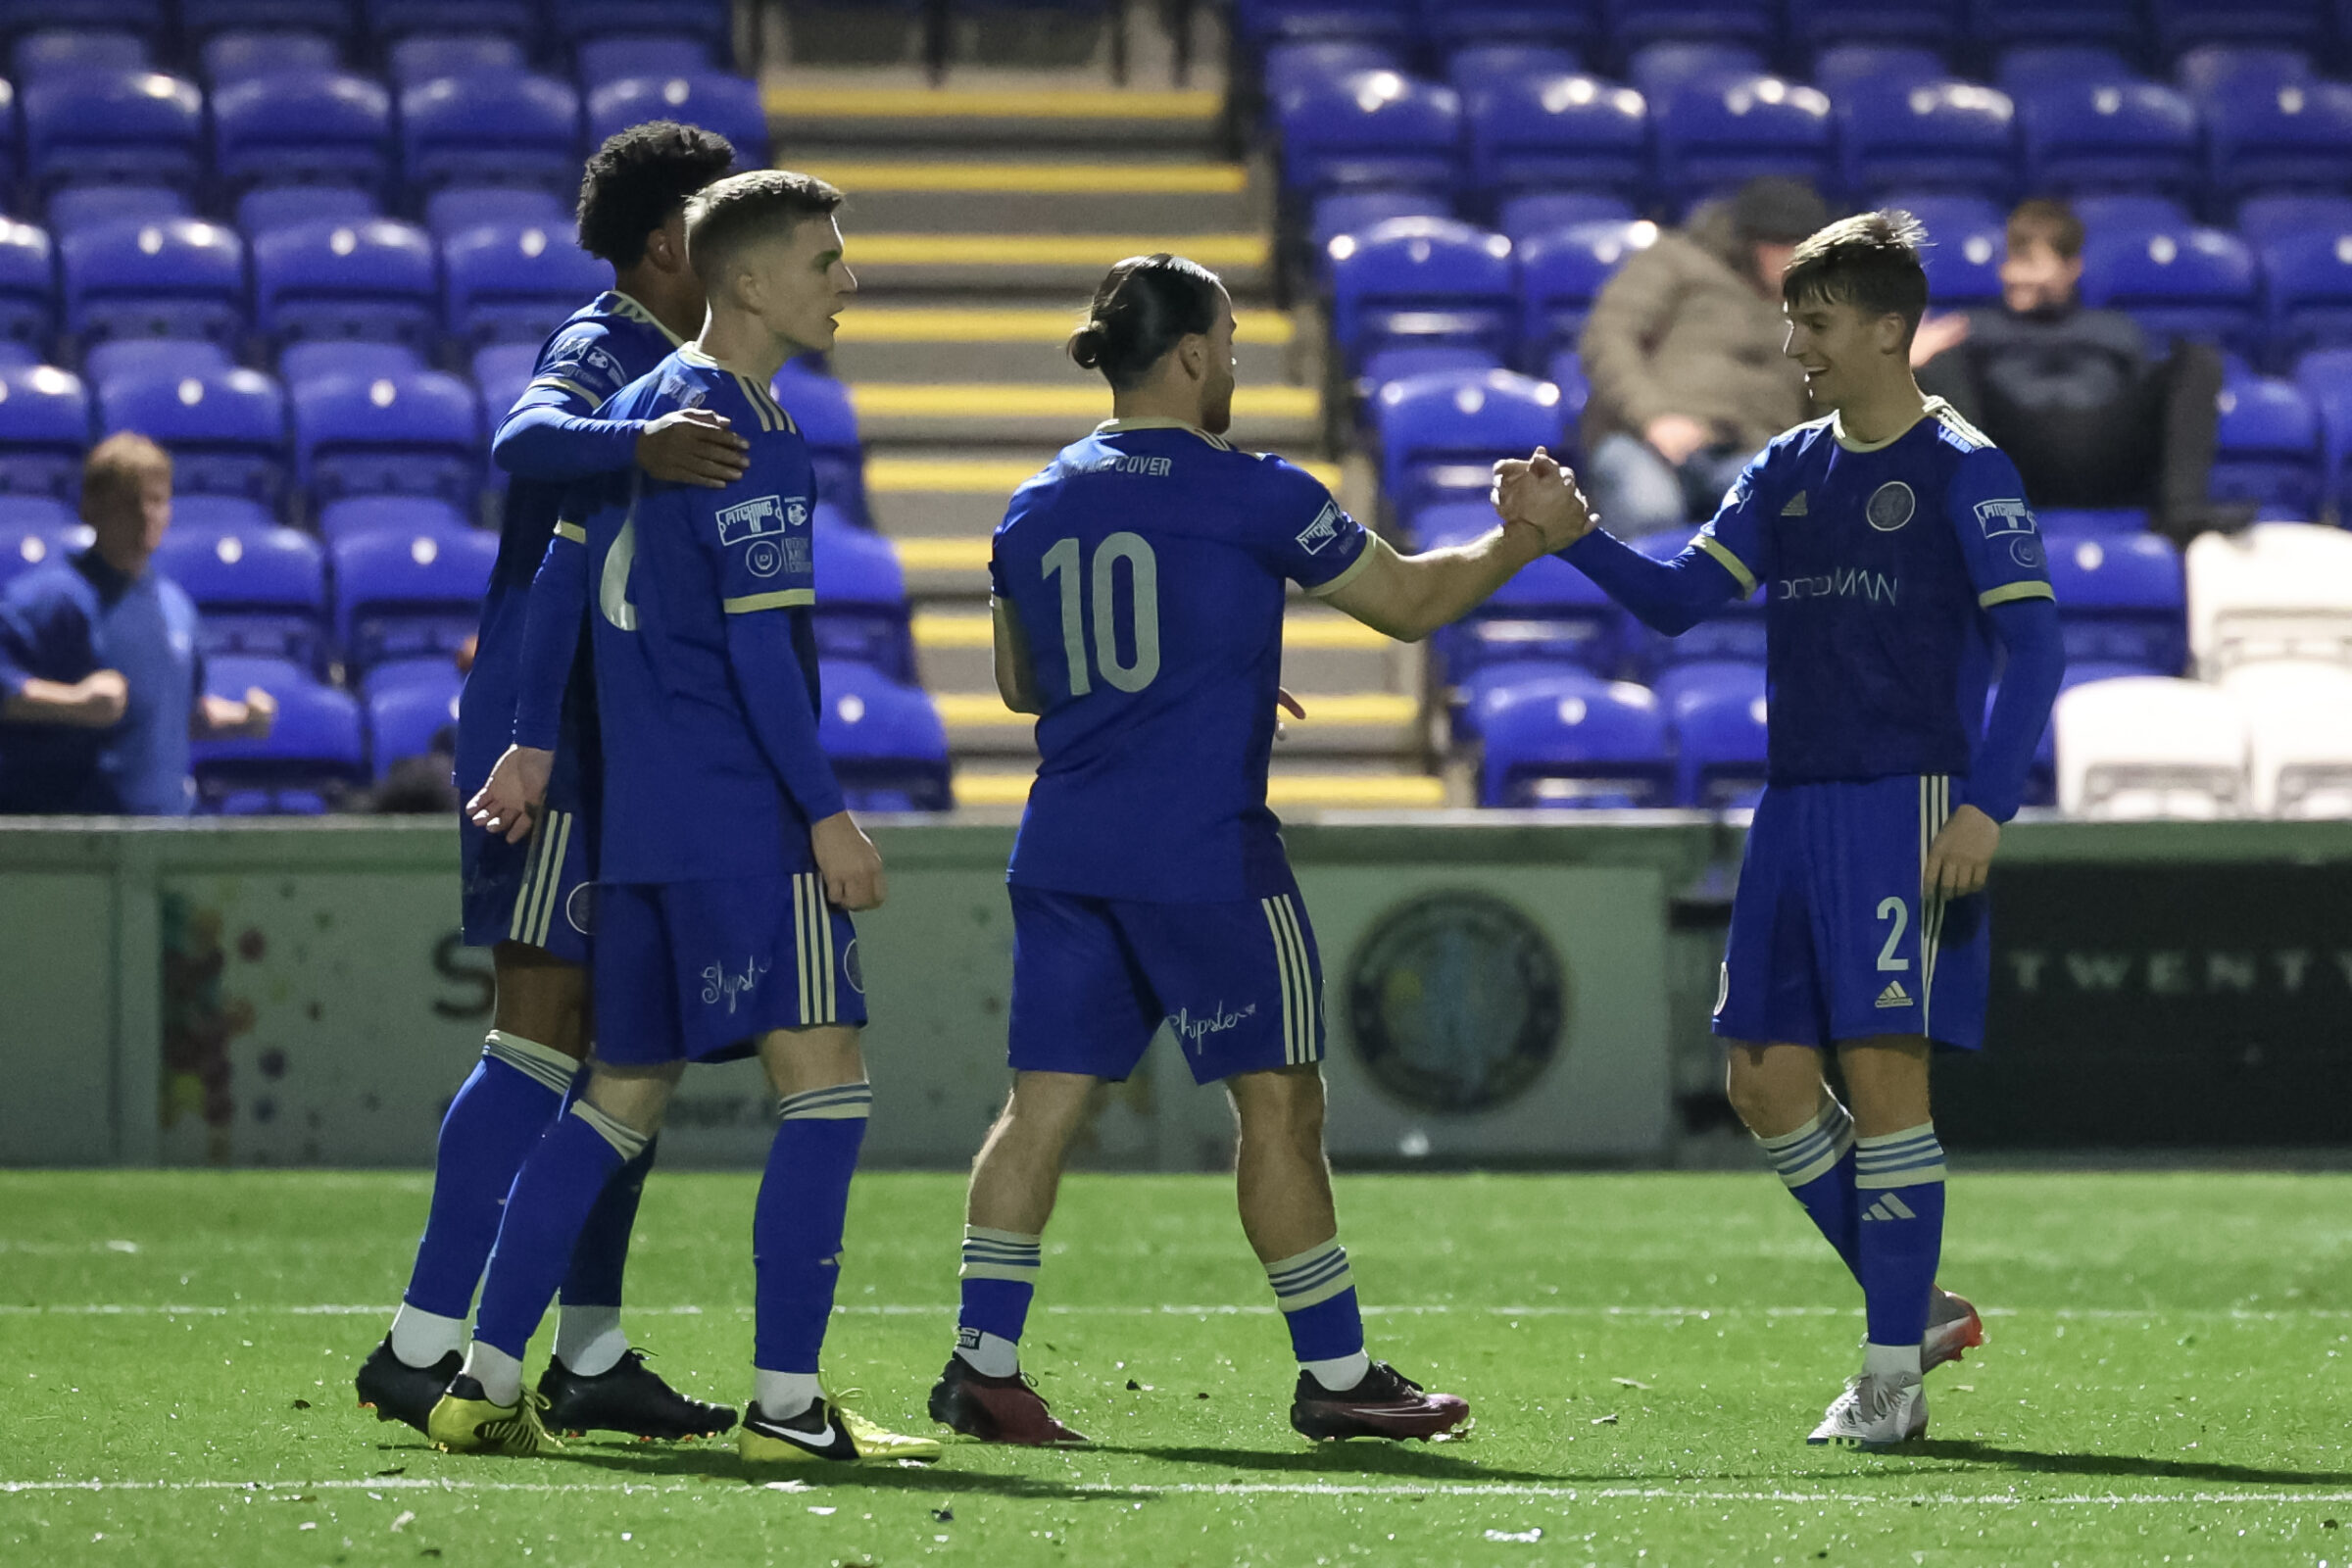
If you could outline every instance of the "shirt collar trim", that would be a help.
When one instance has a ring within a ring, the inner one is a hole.
[[[1216,438],[1191,422],[1165,416],[1139,416],[1127,418],[1112,418],[1098,425],[1094,433],[1100,435],[1148,430],[1166,429],[1185,431],[1213,446],[1222,444]]]
[[[1894,434],[1875,442],[1867,442],[1851,437],[1845,432],[1840,413],[1832,413],[1830,428],[1834,437],[1841,448],[1850,452],[1864,454],[1883,450],[1900,440],[1919,424],[1936,418],[1951,408],[1943,398],[1931,396],[1925,399],[1917,416]]]
[[[684,346],[686,341],[673,332],[647,308],[624,291],[614,289],[607,292],[606,299],[612,304],[610,312],[654,327],[675,348]]]

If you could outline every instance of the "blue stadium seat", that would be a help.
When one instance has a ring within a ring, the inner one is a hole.
[[[405,376],[336,376],[308,385],[293,407],[299,480],[323,504],[352,494],[435,495],[463,508],[470,505],[481,478],[479,416],[472,386],[453,376],[430,371]]]
[[[178,9],[181,34],[187,43],[200,47],[220,32],[246,30],[303,30],[327,35],[341,45],[354,40],[361,23],[360,6],[338,0],[179,0]]]
[[[2180,558],[2172,543],[2150,533],[2083,540],[2050,550],[2048,568],[2058,607],[2069,663],[2101,662],[2127,663],[2143,672],[2178,674],[2187,655],[2184,579]]]
[[[172,505],[172,525],[251,535],[264,533],[280,525],[278,517],[270,508],[247,497],[221,494],[182,492],[174,495]]]
[[[97,406],[102,432],[136,431],[161,443],[172,453],[173,485],[176,490],[235,495],[273,506],[286,491],[286,416],[284,396],[275,379],[253,369],[234,368],[202,372],[161,370],[112,379],[100,385]]]
[[[723,64],[731,53],[734,10],[730,0],[565,0],[549,8],[549,21],[556,41],[575,49],[593,39],[618,34],[655,34],[701,39]]]
[[[91,536],[71,506],[57,497],[0,492],[0,589],[25,571],[87,546]]]
[[[1503,43],[1559,46],[1583,44],[1601,33],[1601,5],[1592,0],[1421,0],[1420,33],[1441,56],[1467,46]]]
[[[497,72],[439,78],[406,90],[399,97],[405,176],[412,189],[424,190],[460,183],[536,186],[564,196],[575,191],[579,176],[579,103],[573,88],[554,78],[527,73]]]
[[[1468,95],[1471,184],[1492,197],[1570,187],[1630,197],[1641,190],[1646,177],[1647,116],[1641,93],[1575,74],[1503,78],[1491,82]]]
[[[2209,482],[2210,495],[2219,500],[2251,501],[2306,518],[2317,516],[2326,492],[2323,472],[2324,459],[2318,411],[2294,382],[2279,379],[2250,378],[2228,381],[2220,395],[2217,446]]]
[[[1764,604],[1759,596],[1731,602],[1680,637],[1666,638],[1635,625],[1628,630],[1628,651],[1659,680],[1667,679],[1665,672],[1685,664],[1713,662],[1765,662],[1766,651]],[[1684,552],[1694,534],[1674,528],[1631,541],[1635,548],[1656,560],[1671,560]]]
[[[111,183],[66,185],[51,192],[46,204],[46,223],[51,232],[61,235],[94,224],[127,219],[154,220],[189,217],[193,211],[188,195],[180,189],[159,185]]]
[[[2177,231],[2193,225],[2193,220],[2180,202],[2169,196],[2129,192],[2105,192],[2077,195],[2068,202],[2088,234],[2112,236],[2143,236],[2164,231]]]
[[[518,399],[535,372],[539,346],[527,343],[492,343],[475,350],[469,363],[470,372],[481,393],[487,427],[494,431]]]
[[[70,372],[48,366],[0,370],[0,492],[49,495],[71,500],[78,495],[81,461],[90,441],[90,406],[83,383]]]
[[[822,658],[869,665],[902,682],[917,680],[909,610],[903,570],[891,541],[844,516],[837,508],[819,503],[811,528],[816,569],[816,603],[811,622]]]
[[[1537,235],[1586,222],[1630,222],[1637,217],[1633,205],[1621,196],[1593,192],[1544,192],[1511,197],[1498,205],[1495,227],[1513,242],[1515,254]]]
[[[239,654],[287,659],[316,671],[325,667],[328,645],[324,555],[317,541],[292,527],[273,527],[257,531],[201,527],[176,520],[154,555],[155,567],[188,593],[200,612],[199,642],[208,657]]]
[[[1569,664],[1596,673],[1607,673],[1617,662],[1621,612],[1585,574],[1556,557],[1544,556],[1523,568],[1472,613],[1432,636],[1432,648],[1440,657],[1445,684],[1459,687],[1474,674],[1499,664],[1541,661]],[[1414,548],[1429,550],[1463,544],[1491,532],[1496,522],[1492,507],[1482,500],[1438,504],[1422,510],[1414,519]],[[1476,706],[1465,700],[1463,713]]]
[[[2016,99],[2040,89],[2078,85],[2110,85],[2139,81],[2143,76],[2114,48],[2093,44],[2026,44],[2003,51],[1995,71],[1992,83]]]
[[[2352,514],[2352,348],[2316,350],[2304,355],[2296,367],[2295,378],[2321,418],[2325,473],[2330,506],[2339,516]]]
[[[282,71],[250,76],[218,90],[212,99],[215,166],[219,179],[233,189],[260,183],[346,185],[380,194],[388,187],[394,165],[390,94],[378,82],[342,72]]]
[[[91,71],[65,72],[26,85],[22,98],[25,173],[43,191],[76,181],[154,183],[194,190],[203,172],[202,98],[195,84],[176,77],[143,71]]]
[[[1471,346],[1408,345],[1384,348],[1368,356],[1354,381],[1360,418],[1368,420],[1380,391],[1389,384],[1435,371],[1483,371],[1507,368],[1500,357],[1488,350]]]
[[[1997,304],[2001,297],[1999,272],[2005,251],[2004,226],[1997,220],[1973,227],[1960,226],[1954,220],[1931,221],[1911,208],[1928,224],[1932,244],[1921,257],[1930,286],[1930,303],[1933,310],[1973,309]]]
[[[1236,0],[1232,24],[1241,40],[1255,46],[1281,41],[1351,40],[1405,45],[1416,33],[1418,21],[1413,0]]]
[[[1868,202],[1889,189],[1928,189],[1965,192],[2006,202],[2018,185],[2013,103],[1996,89],[1956,81],[1858,86],[1838,99],[1844,188],[1856,202]]]
[[[251,242],[271,230],[318,221],[359,222],[381,216],[381,205],[374,194],[347,186],[298,185],[259,185],[245,192],[236,203],[238,226]]]
[[[1673,696],[1661,690],[1656,694],[1668,713],[1676,740],[1676,805],[1716,810],[1755,807],[1767,777],[1766,671],[1760,665],[1725,662],[1682,666]]]
[[[1846,96],[1859,90],[1887,92],[1944,81],[1952,73],[1938,52],[1909,44],[1835,44],[1822,50],[1816,58],[1809,79],[1842,108]]]
[[[1896,5],[1885,0],[1788,0],[1788,34],[1790,44],[1804,54],[1837,44],[1876,42],[1908,44],[1949,53],[1967,34],[1967,0],[1904,0]]]
[[[2104,540],[2145,532],[2150,524],[2147,511],[2137,508],[2117,509],[2036,509],[2036,519],[2045,542],[2051,550],[2084,539]]]
[[[1578,451],[1581,425],[1591,395],[1591,387],[1576,351],[1563,351],[1552,356],[1546,364],[1544,378],[1558,390],[1563,424],[1562,449],[1572,456]]]
[[[930,697],[917,686],[898,681],[872,665],[827,659],[820,663],[821,710],[817,736],[851,808],[870,812],[948,810],[954,807],[946,729]]]
[[[1309,238],[1317,269],[1327,268],[1330,242],[1343,234],[1359,236],[1380,223],[1396,218],[1452,219],[1452,204],[1443,196],[1422,192],[1389,191],[1352,191],[1324,196],[1314,202],[1308,223]]]
[[[0,189],[14,189],[22,160],[22,133],[15,87],[4,81],[0,81]]]
[[[362,716],[357,701],[289,660],[230,655],[208,661],[205,673],[208,694],[239,700],[256,685],[275,698],[278,714],[267,739],[199,740],[193,744],[191,760],[200,811],[232,815],[321,814],[367,781]]]
[[[406,660],[385,669],[401,671],[398,679],[371,683],[365,694],[373,776],[380,783],[394,764],[407,759],[431,755],[437,750],[454,751],[454,732],[465,679],[447,660]]]
[[[1384,347],[1415,345],[1478,347],[1501,359],[1515,341],[1518,313],[1509,241],[1501,236],[1449,220],[1398,219],[1379,225],[1365,234],[1335,239],[1330,250],[1332,337],[1351,368]]]
[[[497,554],[498,535],[485,530],[397,532],[380,528],[344,536],[332,543],[335,631],[352,662],[363,670],[391,660],[450,655],[476,630],[480,607]]]
[[[278,354],[278,369],[283,384],[296,391],[310,383],[340,375],[373,378],[405,376],[428,368],[417,351],[403,343],[335,338],[316,338],[289,342]]]
[[[1754,684],[1759,691],[1766,675],[1766,666],[1759,661],[1728,660],[1709,660],[1677,664],[1655,672],[1648,683],[1669,718],[1686,697],[1731,685]]]
[[[1803,178],[1826,190],[1834,181],[1834,125],[1829,98],[1813,88],[1765,74],[1690,84],[1670,92],[1652,107],[1659,186],[1671,202],[1685,203],[1729,191],[1758,175],[1775,174]]]
[[[113,29],[89,30],[52,26],[18,36],[11,53],[11,74],[17,82],[27,84],[58,73],[84,70],[119,72],[146,71],[151,65],[147,42],[136,33]]]
[[[2084,241],[2082,293],[2085,304],[2129,312],[2158,344],[2174,336],[2215,341],[2241,353],[2250,353],[2260,336],[2256,270],[2251,250],[2234,235],[2207,227],[2147,234],[2091,235]]]
[[[42,363],[41,356],[27,343],[0,337],[0,367],[28,368]]]
[[[2184,94],[2153,83],[2071,83],[2034,87],[2019,96],[2018,113],[2024,135],[2026,184],[2033,189],[2061,193],[2107,190],[2149,191],[2187,199],[2201,187],[2200,135],[2196,113]]]
[[[459,233],[481,226],[511,225],[570,232],[574,221],[573,210],[551,191],[494,185],[455,185],[435,191],[425,200],[425,225],[443,244]]]
[[[1883,206],[1910,212],[1927,228],[1931,242],[1938,246],[1949,244],[1954,237],[1977,233],[1988,229],[1999,232],[2005,227],[2005,213],[1999,205],[1982,197],[1935,191],[1889,191],[1880,199]]]
[[[1541,658],[1503,659],[1469,669],[1458,681],[1449,681],[1446,692],[1448,743],[1456,749],[1474,746],[1480,739],[1480,719],[1503,692],[1556,676],[1576,676],[1599,673],[1573,660]],[[1433,646],[1441,647],[1449,628],[1433,636]]]
[[[335,71],[341,66],[340,52],[333,38],[322,33],[298,29],[250,29],[221,32],[204,42],[199,56],[202,74],[215,91],[249,76],[288,71]]]
[[[655,120],[670,120],[702,127],[726,137],[738,149],[738,164],[745,169],[766,167],[769,162],[767,120],[758,85],[746,77],[709,72],[632,75],[595,88],[587,100],[589,138],[592,146],[632,125]]]
[[[2271,87],[2310,82],[2316,75],[2309,54],[2294,48],[2257,45],[2206,44],[2185,52],[2175,64],[2174,78],[2186,91],[2201,100],[2227,85],[2266,85]]]
[[[625,77],[644,74],[669,75],[708,73],[717,69],[710,46],[700,39],[657,34],[622,34],[584,41],[576,51],[577,76],[590,91]]]
[[[128,31],[148,40],[160,40],[169,24],[163,0],[0,0],[0,36],[15,37],[35,29],[61,27],[84,30],[111,29]]]
[[[1531,237],[1518,254],[1522,342],[1532,364],[1560,349],[1574,349],[1594,299],[1627,257],[1656,241],[1658,225],[1642,220],[1582,223]]]
[[[2316,50],[2328,42],[2328,0],[2149,0],[2157,47],[2167,55],[2178,56],[2200,45],[2212,43],[2247,43]]]
[[[1408,524],[1431,503],[1484,497],[1491,484],[1491,464],[1501,457],[1525,456],[1539,445],[1558,446],[1563,429],[1558,387],[1508,371],[1471,372],[1437,372],[1392,383],[1381,390],[1374,411],[1380,438],[1383,490],[1390,504]]]
[[[1628,808],[1670,805],[1675,778],[1663,714],[1647,688],[1566,672],[1497,691],[1489,696],[1477,719],[1485,745],[1480,773],[1480,805],[1491,808]]]
[[[89,385],[101,392],[117,379],[161,374],[204,376],[227,371],[233,365],[227,353],[220,344],[207,340],[160,338],[122,338],[94,344],[83,357],[82,374]]]
[[[1757,74],[1765,69],[1762,53],[1746,44],[1715,41],[1668,41],[1648,44],[1629,56],[1626,78],[1653,103],[1672,90],[1690,83]]]
[[[2278,84],[2248,82],[2224,84],[2205,99],[2209,192],[2218,205],[2242,195],[2269,190],[2352,191],[2352,84],[2316,82]]]
[[[521,71],[529,64],[524,50],[517,38],[495,32],[416,33],[399,39],[385,53],[391,80],[403,89],[439,77],[482,71]]]
[[[2235,228],[2260,253],[2278,242],[2311,232],[2352,232],[2352,196],[2301,194],[2288,193],[2249,196],[2238,206]]]
[[[318,532],[329,546],[367,534],[386,532],[414,537],[424,534],[462,534],[470,527],[466,518],[449,501],[427,496],[378,494],[350,496],[325,504],[318,514]]]
[[[861,526],[872,526],[863,476],[864,457],[855,410],[846,387],[836,378],[797,361],[788,361],[773,380],[771,390],[779,405],[792,416],[809,450],[819,499],[839,509],[849,521]]]
[[[1756,53],[1774,48],[1780,32],[1778,7],[1763,0],[1606,0],[1607,33],[1619,57],[1631,59],[1662,43],[1709,42],[1734,45]]]
[[[0,220],[0,339],[32,348],[47,340],[56,325],[52,307],[57,288],[53,250],[48,234],[38,226]]]
[[[500,34],[533,46],[542,32],[540,9],[532,0],[363,0],[368,29],[376,39],[389,43],[419,34],[448,36],[471,33]],[[562,0],[549,11],[563,11],[572,0]]]
[[[245,328],[245,253],[233,230],[199,220],[121,220],[76,231],[60,239],[67,331],[87,340],[128,335],[203,338],[225,344],[237,342]]]
[[[1475,92],[1509,81],[1527,77],[1553,77],[1576,74],[1583,69],[1578,52],[1555,44],[1471,43],[1453,51],[1446,63],[1445,79],[1468,105]]]
[[[1261,72],[1263,90],[1269,104],[1279,103],[1285,96],[1303,90],[1318,89],[1368,72],[1400,72],[1405,64],[1398,51],[1383,44],[1353,38],[1279,43],[1265,51]]]
[[[352,223],[327,220],[273,230],[255,241],[253,260],[256,329],[275,343],[352,339],[400,343],[420,351],[432,345],[439,334],[438,270],[431,237],[414,225],[385,219]]]
[[[1297,90],[1278,102],[1284,180],[1289,189],[1301,195],[1359,188],[1420,189],[1444,194],[1459,182],[1460,103],[1451,89],[1381,71]]]
[[[452,235],[443,248],[445,279],[444,316],[449,334],[468,343],[541,341],[583,303],[610,285],[610,269],[578,247],[569,229],[502,224],[473,227]]]
[[[2352,348],[2352,220],[2337,227],[2312,227],[2300,233],[2276,239],[2261,248],[2266,286],[2268,362],[2282,366],[2310,348]]]

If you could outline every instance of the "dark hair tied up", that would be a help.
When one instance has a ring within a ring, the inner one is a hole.
[[[1215,274],[1192,261],[1166,253],[1124,259],[1112,268],[1095,294],[1086,321],[1073,332],[1066,345],[1068,356],[1082,368],[1101,370],[1114,389],[1127,390],[1141,383],[1183,336],[1213,331],[1223,287]]]

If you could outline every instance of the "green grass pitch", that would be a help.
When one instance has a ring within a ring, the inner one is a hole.
[[[354,1409],[349,1380],[402,1281],[428,1191],[419,1174],[0,1173],[0,1563],[239,1564],[1040,1563],[1195,1568],[1239,1564],[2342,1564],[2352,1557],[2352,1482],[2343,1383],[2352,1318],[2352,1180],[2333,1176],[1991,1174],[1959,1178],[1943,1278],[1986,1306],[1991,1344],[1931,1377],[1932,1440],[1890,1456],[1809,1448],[1800,1440],[1859,1356],[1856,1292],[1769,1175],[1343,1178],[1342,1212],[1376,1353],[1474,1401],[1475,1431],[1439,1446],[1305,1446],[1287,1429],[1288,1347],[1232,1213],[1230,1183],[1213,1178],[1074,1177],[1054,1227],[1026,1364],[1094,1447],[1050,1453],[954,1445],[937,1467],[746,1474],[728,1444],[669,1446],[583,1442],[540,1461],[445,1456]],[[860,1177],[827,1375],[880,1420],[913,1431],[950,1338],[961,1184],[942,1175]],[[633,1330],[670,1377],[705,1396],[738,1401],[748,1389],[752,1176],[656,1174],[632,1257]]]

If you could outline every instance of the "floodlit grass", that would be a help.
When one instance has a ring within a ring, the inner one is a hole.
[[[1342,1180],[1344,1221],[1377,1354],[1474,1402],[1475,1432],[1432,1446],[1306,1446],[1287,1429],[1288,1347],[1219,1179],[1074,1178],[1053,1230],[1026,1362],[1060,1414],[1097,1441],[1083,1451],[1036,1452],[955,1445],[937,1467],[746,1474],[728,1443],[671,1446],[584,1442],[542,1461],[448,1457],[354,1409],[349,1378],[395,1299],[428,1193],[419,1174],[0,1173],[0,1562],[15,1564],[738,1563],[1397,1564],[2340,1564],[2351,1557],[2352,1475],[2342,1379],[2352,1326],[2352,1179],[2277,1175],[1962,1175],[1943,1277],[1986,1306],[1992,1344],[1931,1378],[1934,1435],[1913,1451],[1874,1456],[1807,1447],[1800,1440],[1859,1356],[1853,1288],[1770,1176],[1362,1177]],[[938,1175],[860,1178],[827,1375],[879,1420],[912,1431],[950,1340],[961,1186]],[[631,1266],[632,1329],[671,1378],[702,1396],[739,1400],[749,1389],[751,1177],[656,1174]]]

